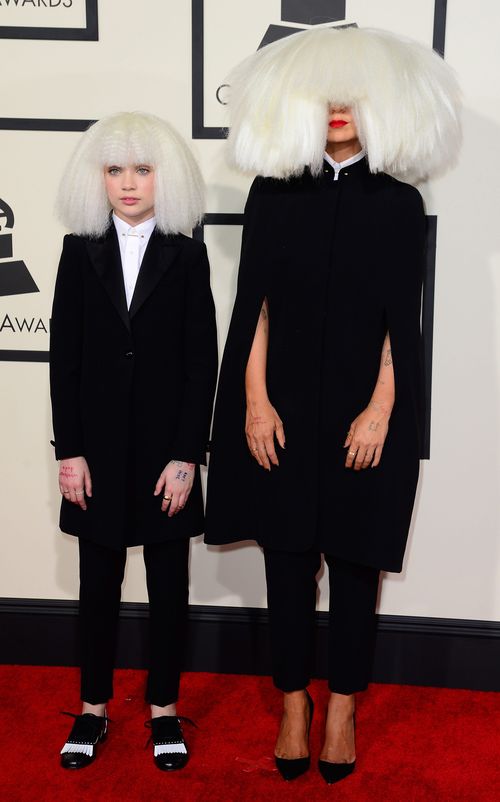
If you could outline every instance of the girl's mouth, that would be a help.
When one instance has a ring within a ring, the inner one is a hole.
[[[348,124],[348,122],[344,120],[333,120],[329,122],[329,126],[333,128],[338,128],[343,127]]]

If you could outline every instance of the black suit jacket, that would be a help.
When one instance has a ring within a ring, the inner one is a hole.
[[[65,237],[56,283],[51,324],[50,366],[51,395],[57,459],[83,455],[88,461],[94,489],[86,512],[66,501],[62,501],[60,525],[62,530],[112,547],[154,542],[200,534],[203,530],[203,508],[199,473],[185,509],[171,519],[160,512],[161,499],[152,496],[156,481],[169,459],[205,463],[217,369],[215,313],[210,287],[208,262],[205,245],[181,235],[167,237],[154,230],[145,252],[131,305],[127,310],[119,247],[115,228],[112,224],[103,238],[97,240],[71,235]]]

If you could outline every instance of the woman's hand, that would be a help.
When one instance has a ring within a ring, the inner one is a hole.
[[[92,495],[92,485],[90,473],[86,459],[82,456],[60,460],[59,471],[59,485],[60,491],[64,498],[72,503],[77,504],[85,511],[87,508],[85,494],[90,498]]]
[[[285,449],[285,436],[283,424],[278,414],[268,400],[255,404],[247,403],[245,432],[249,449],[252,455],[257,461],[259,465],[267,470],[271,470],[271,463],[278,467],[279,461],[276,452],[274,439],[275,435],[280,447]]]
[[[391,412],[381,404],[377,404],[372,401],[364,411],[352,422],[343,447],[348,449],[345,465],[346,468],[353,468],[358,471],[370,467],[376,467],[380,462],[385,441],[388,432],[389,420]]]
[[[160,511],[164,512],[168,510],[168,516],[171,517],[183,509],[186,504],[192,488],[195,474],[195,464],[186,462],[173,460],[168,463],[162,472],[156,484],[154,494],[156,497],[163,491],[163,498]]]

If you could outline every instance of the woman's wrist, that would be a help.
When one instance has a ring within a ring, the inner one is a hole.
[[[266,389],[264,388],[259,391],[246,391],[246,400],[247,408],[252,412],[260,408],[264,405],[269,405],[269,400]]]
[[[390,416],[394,405],[394,397],[383,398],[377,397],[379,398],[372,398],[369,403],[369,408],[374,412],[378,413],[382,415]]]

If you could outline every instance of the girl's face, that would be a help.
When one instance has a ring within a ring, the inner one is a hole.
[[[355,146],[359,145],[358,135],[351,109],[347,108],[334,107],[332,106],[329,111],[328,124],[327,143],[346,144],[352,142]]]
[[[111,165],[104,168],[104,180],[109,201],[115,213],[123,220],[133,227],[154,216],[154,170],[149,164],[123,166],[117,165]]]

